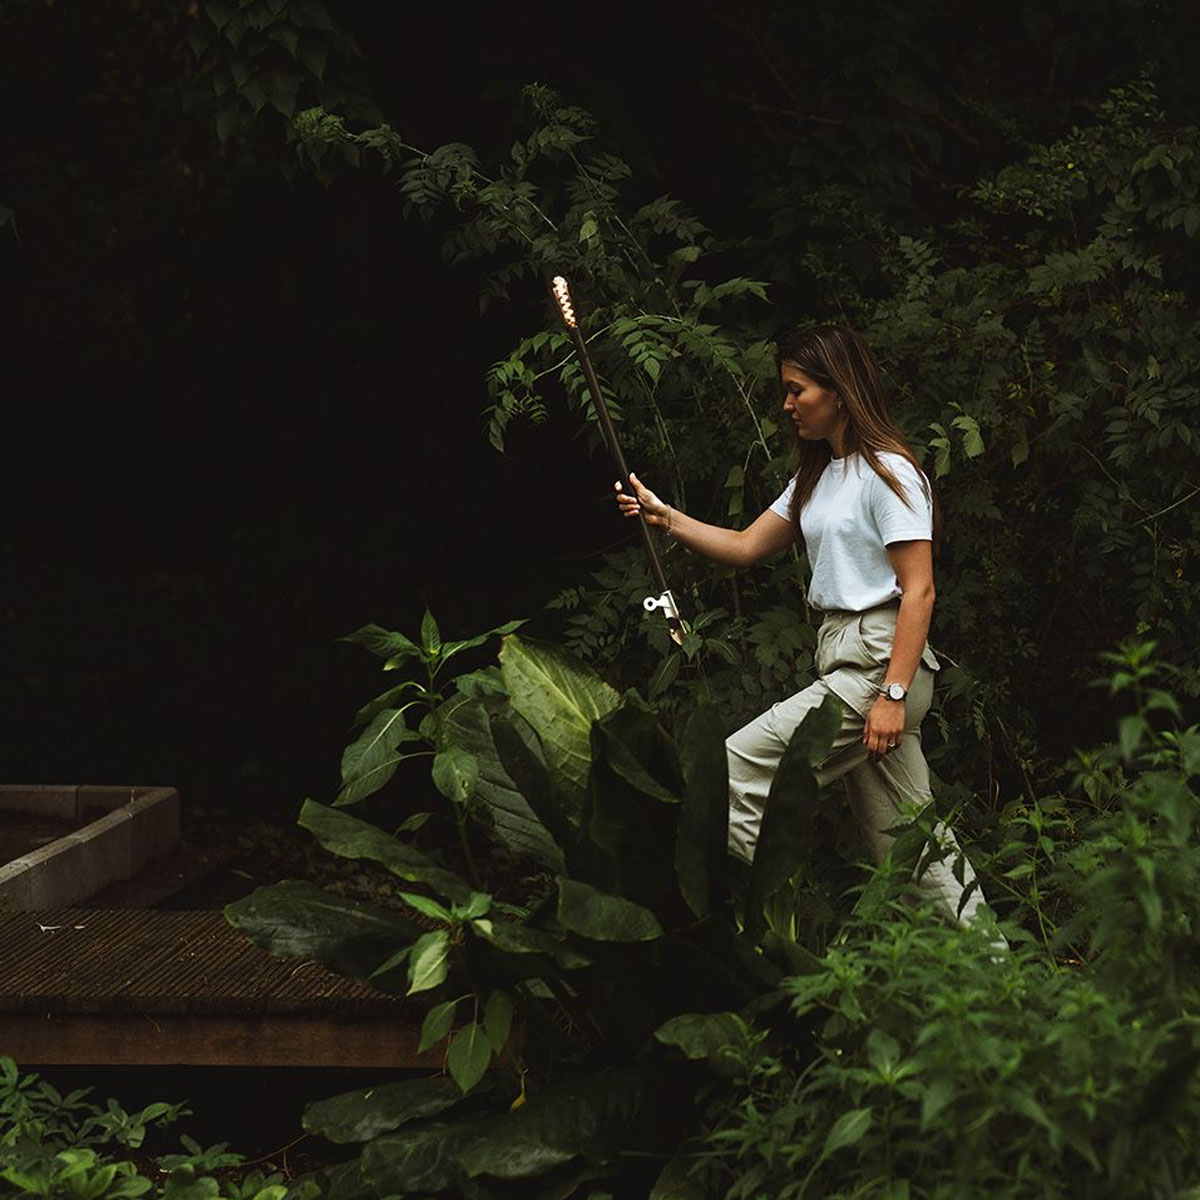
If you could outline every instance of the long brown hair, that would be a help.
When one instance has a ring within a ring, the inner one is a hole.
[[[779,342],[775,357],[777,372],[785,362],[797,368],[821,386],[837,392],[848,414],[843,447],[846,454],[858,451],[906,506],[912,507],[894,473],[878,457],[880,452],[894,452],[908,459],[917,470],[925,493],[932,503],[932,550],[936,555],[941,533],[940,505],[930,483],[902,431],[889,414],[881,373],[864,338],[850,327],[822,326],[811,329],[797,329]],[[823,439],[804,439],[797,430],[798,467],[789,515],[799,528],[801,511],[832,456],[832,446]]]

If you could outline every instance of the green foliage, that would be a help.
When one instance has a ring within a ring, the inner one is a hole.
[[[381,113],[358,89],[362,82],[355,78],[360,49],[354,36],[334,22],[322,0],[206,0],[202,3],[179,5],[179,21],[186,50],[187,71],[182,96],[184,108],[211,117],[220,144],[253,138],[267,113],[272,115],[289,147],[280,162],[286,174],[294,174],[298,157],[329,182],[322,164],[324,152],[335,145],[346,164],[358,165],[359,150],[336,136],[342,118],[305,122],[304,102],[335,107],[346,116],[379,122]],[[385,126],[371,137],[372,147],[386,156],[390,144]]]
[[[549,1195],[584,1194],[617,1171],[617,1146],[646,1110],[629,1074],[629,1110],[614,1116],[596,1068],[691,1064],[709,1087],[742,1086],[742,1105],[727,1120],[728,1092],[708,1092],[731,1195],[1032,1196],[1186,1195],[1194,1185],[1196,952],[1195,729],[1159,729],[1200,693],[1195,637],[1197,285],[1200,131],[1162,108],[1154,76],[1132,72],[1071,108],[944,87],[924,5],[885,12],[864,35],[838,11],[762,16],[773,29],[808,21],[841,69],[812,85],[801,138],[771,117],[779,174],[763,170],[748,238],[723,241],[670,196],[651,197],[587,114],[540,84],[523,90],[522,130],[510,150],[407,146],[386,124],[352,133],[355,113],[314,106],[293,118],[298,152],[313,164],[372,150],[398,176],[406,213],[445,221],[447,259],[490,264],[480,303],[519,301],[527,333],[488,370],[487,436],[500,448],[514,420],[540,421],[563,397],[598,450],[596,410],[542,284],[554,272],[568,276],[606,398],[638,474],[678,507],[718,524],[746,524],[784,485],[791,447],[777,426],[770,346],[780,321],[842,318],[865,332],[886,372],[893,411],[937,486],[946,535],[937,549],[939,692],[925,740],[940,814],[988,836],[971,854],[1019,949],[996,963],[992,942],[933,925],[892,901],[928,838],[927,817],[899,829],[892,870],[871,874],[852,921],[812,850],[830,831],[805,762],[822,745],[816,721],[795,748],[796,779],[782,772],[756,869],[745,879],[724,858],[720,734],[811,679],[814,633],[802,606],[809,564],[796,552],[763,571],[714,570],[667,542],[664,565],[692,629],[682,648],[639,605],[651,586],[638,548],[620,549],[552,601],[570,649],[618,683],[635,682],[654,703],[604,683],[578,692],[583,663],[534,646],[571,685],[509,663],[459,679],[456,694],[400,686],[366,708],[345,791],[423,738],[454,812],[558,878],[526,913],[467,915],[470,893],[486,894],[472,865],[467,900],[421,899],[430,1000],[426,1044],[448,1039],[464,1109],[375,1143],[336,1179],[346,1189],[490,1190],[489,1179],[540,1175]],[[699,1195],[720,1173],[703,1139],[665,1148],[654,1196]],[[1099,654],[1115,666],[1102,721],[1120,704],[1114,742],[1062,757],[1097,725],[1088,677]],[[468,1083],[503,1045],[522,1081],[513,1115]],[[510,999],[531,1040],[520,1052],[488,1031],[487,1008]],[[561,1131],[604,1120],[614,1141],[568,1154]],[[382,656],[416,664],[409,640],[375,630]],[[398,937],[377,962],[402,975],[415,939]],[[1138,40],[1144,5],[1106,6]],[[787,972],[795,1026],[781,1020],[777,972]],[[503,1131],[529,1106],[510,1158]],[[1027,13],[1030,35],[1065,44]]]
[[[433,784],[450,801],[470,876],[478,881],[466,827],[470,816],[494,823],[514,849],[554,859],[552,847],[532,822],[528,810],[499,766],[486,724],[488,699],[505,695],[505,684],[495,670],[460,675],[454,695],[448,697],[438,680],[448,663],[459,655],[479,648],[493,637],[509,634],[525,622],[517,620],[464,640],[444,640],[434,615],[427,608],[423,618],[419,642],[371,623],[341,639],[361,645],[382,659],[385,672],[419,667],[426,677],[406,680],[391,687],[360,709],[355,722],[367,725],[360,736],[346,748],[342,760],[342,787],[335,802],[339,806],[357,803],[384,788],[405,759],[433,756]],[[413,743],[424,746],[419,750],[404,749]]]
[[[1154,643],[1132,638],[1107,655],[1109,700],[1128,697],[1135,711],[1117,718],[1115,740],[1078,755],[1071,789],[1007,811],[1005,846],[981,866],[989,885],[1008,884],[1023,922],[1004,925],[1015,948],[1001,951],[989,924],[963,930],[907,903],[907,882],[932,851],[933,811],[896,827],[893,854],[840,909],[832,942],[798,898],[829,843],[815,819],[822,805],[812,766],[826,755],[841,714],[835,697],[798,727],[775,781],[755,861],[740,886],[726,858],[727,785],[721,724],[711,709],[696,710],[678,742],[636,691],[618,696],[569,653],[507,633],[500,648],[502,693],[489,693],[493,753],[563,858],[550,893],[527,909],[501,903],[409,843],[337,808],[306,802],[300,820],[332,851],[387,865],[420,926],[291,884],[262,889],[227,911],[261,946],[322,961],[392,991],[428,997],[421,1048],[443,1047],[447,1076],[346,1094],[309,1106],[306,1127],[362,1149],[357,1158],[305,1181],[322,1194],[379,1197],[397,1193],[497,1195],[507,1179],[569,1197],[597,1183],[660,1196],[847,1196],[896,1187],[909,1197],[1178,1195],[1200,1168],[1193,1149],[1200,1108],[1196,1085],[1200,854],[1193,783],[1200,760],[1200,726],[1184,727]],[[1069,832],[1065,815],[1091,809]]]
[[[1200,846],[1194,827],[1200,727],[1179,728],[1177,702],[1153,683],[1164,671],[1151,642],[1133,640],[1111,655],[1110,694],[1132,693],[1137,711],[1118,722],[1117,738],[1091,753],[1077,786],[1109,770],[1111,785],[1069,845],[1056,846],[1054,821],[1013,822],[1025,835],[1023,862],[1044,872],[1038,896],[1051,940],[1044,946],[1028,936],[1010,953],[996,955],[984,930],[955,930],[901,904],[850,922],[823,958],[784,983],[794,1014],[813,1034],[815,1046],[798,1052],[729,1039],[746,1084],[735,1110],[713,1111],[712,1145],[725,1154],[730,1196],[847,1197],[904,1185],[905,1196],[1095,1197],[1184,1195],[1200,1173],[1195,1132],[1200,1125],[1200,1027],[1197,1023],[1200,946],[1195,898]],[[1176,728],[1155,728],[1150,714],[1167,714]]]
[[[155,1134],[189,1112],[183,1104],[153,1103],[133,1114],[126,1111],[112,1098],[102,1108],[86,1100],[91,1089],[79,1089],[64,1095],[36,1074],[22,1075],[13,1059],[0,1055],[0,1175],[6,1196],[42,1197],[46,1200],[128,1200],[143,1196],[177,1200],[199,1195],[208,1200],[281,1200],[290,1190],[279,1174],[239,1170],[243,1157],[228,1152],[224,1144],[204,1148],[184,1134],[180,1140],[184,1153],[163,1153],[146,1162],[147,1134]],[[312,1200],[313,1189],[304,1187],[292,1191],[294,1200]],[[137,1162],[127,1156],[132,1151],[142,1151]]]
[[[572,283],[584,333],[631,462],[659,493],[705,521],[744,525],[780,491],[790,466],[789,440],[778,427],[770,345],[781,320],[764,301],[790,305],[797,319],[843,318],[865,332],[890,383],[893,411],[937,486],[946,535],[938,547],[935,646],[946,665],[925,748],[949,795],[988,793],[971,818],[1000,835],[1003,805],[1057,785],[1054,773],[1077,731],[1058,718],[1086,705],[1086,676],[1097,655],[1129,633],[1152,633],[1178,670],[1180,695],[1200,696],[1195,627],[1196,376],[1200,353],[1194,298],[1200,225],[1200,133],[1161,108],[1153,76],[1136,73],[1076,107],[1073,120],[1038,137],[1008,110],[959,94],[952,103],[974,146],[1002,131],[998,152],[971,158],[973,174],[929,216],[911,201],[923,176],[912,164],[945,140],[944,112],[924,73],[934,50],[915,37],[914,15],[890,14],[846,62],[870,94],[889,92],[876,119],[907,140],[905,150],[843,137],[844,116],[779,156],[791,175],[762,181],[758,237],[724,242],[671,197],[646,198],[628,166],[605,146],[597,122],[540,84],[523,91],[523,134],[506,154],[486,154],[458,142],[427,152],[409,148],[400,176],[411,212],[444,217],[450,259],[483,258],[492,269],[480,301],[519,300],[536,326],[488,371],[488,434],[499,447],[512,420],[539,420],[564,395],[597,449],[601,443],[590,398],[541,280],[561,271]],[[812,630],[803,602],[809,564],[797,551],[763,572],[716,569],[666,541],[665,569],[693,630],[682,648],[639,605],[651,586],[637,547],[608,554],[590,578],[553,598],[568,646],[615,677],[645,688],[675,724],[703,698],[716,702],[732,721],[747,719],[811,678]],[[825,81],[820,100],[835,112],[853,96]],[[878,51],[890,64],[878,79],[862,62]],[[896,45],[922,46],[913,60],[893,61]],[[846,32],[834,22],[825,34],[838,45]]]
[[[764,832],[765,857],[738,922],[726,873],[727,789],[722,725],[711,708],[694,712],[679,745],[636,691],[619,696],[570,652],[508,632],[502,639],[498,684],[484,698],[434,700],[433,683],[421,693],[443,739],[430,771],[459,750],[454,725],[439,714],[467,703],[488,705],[489,761],[479,760],[479,773],[504,771],[561,862],[549,893],[526,909],[471,886],[435,853],[418,850],[403,831],[394,835],[337,807],[305,801],[299,822],[335,855],[377,861],[393,874],[413,920],[291,882],[261,889],[226,909],[230,920],[262,947],[319,961],[383,989],[427,1000],[420,1048],[441,1047],[449,1078],[348,1094],[310,1106],[305,1124],[339,1142],[363,1142],[361,1158],[318,1179],[320,1187],[382,1196],[392,1191],[449,1190],[477,1177],[525,1178],[587,1167],[602,1177],[625,1178],[624,1153],[638,1148],[665,1158],[691,1122],[698,1074],[727,1080],[730,1058],[717,1043],[719,1033],[750,1028],[736,1010],[769,1005],[780,971],[752,945],[765,923],[758,911],[788,880],[772,866],[789,843],[788,821]],[[833,706],[804,723],[791,748],[784,786],[807,798],[816,791],[812,766],[827,741]],[[354,637],[378,655],[434,656],[446,647],[427,614],[420,645],[371,626]],[[477,828],[503,843],[495,825],[482,819]],[[650,1118],[668,1103],[674,1116],[664,1123]]]

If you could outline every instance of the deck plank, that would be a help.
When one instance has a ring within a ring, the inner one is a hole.
[[[397,1066],[435,1068],[441,1065],[444,1047],[416,1054],[424,1005],[334,973],[317,962],[279,958],[257,947],[214,911],[63,909],[54,912],[0,912],[0,1050],[23,1063]]]

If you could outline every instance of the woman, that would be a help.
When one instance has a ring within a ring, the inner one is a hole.
[[[844,702],[844,719],[829,755],[816,768],[820,785],[842,776],[852,809],[874,860],[881,861],[894,840],[884,832],[931,801],[928,767],[921,749],[920,724],[931,704],[938,662],[926,641],[935,599],[932,563],[932,542],[940,533],[940,515],[930,487],[902,433],[888,414],[880,373],[863,338],[849,328],[825,327],[794,333],[782,341],[775,356],[784,392],[783,409],[795,427],[800,466],[781,496],[744,531],[706,524],[663,502],[631,473],[635,496],[616,484],[617,501],[627,518],[639,514],[690,549],[719,562],[744,567],[776,555],[803,534],[812,573],[808,601],[822,613],[815,658],[818,680],[777,704],[727,739],[730,791],[729,849],[745,861],[752,860],[770,784],[787,744],[802,718],[832,693]],[[964,890],[952,868],[960,853],[952,833],[939,823],[935,832],[947,854],[924,869],[917,886],[953,919],[972,923],[984,898],[976,886],[960,907]],[[964,884],[975,879],[969,862],[963,861]]]

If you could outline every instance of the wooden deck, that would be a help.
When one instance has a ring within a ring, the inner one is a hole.
[[[338,1066],[441,1068],[444,1047],[416,1054],[424,1007],[333,973],[318,963],[278,958],[258,948],[228,924],[221,912],[93,909],[64,909],[56,911],[0,913],[0,1051],[22,1064]]]

